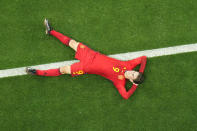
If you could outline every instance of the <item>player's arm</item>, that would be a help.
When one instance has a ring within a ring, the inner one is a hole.
[[[124,99],[128,99],[135,91],[137,89],[137,85],[136,84],[132,84],[134,85],[129,89],[128,93],[125,88],[126,87],[119,85],[121,86],[116,86],[120,94]]]
[[[143,56],[136,58],[132,60],[129,60],[128,63],[129,63],[133,66],[131,67],[135,67],[140,64],[141,64],[140,67],[139,72],[144,73],[145,68],[146,64],[147,58],[146,56]],[[130,68],[129,66],[128,68]]]
[[[145,67],[146,67],[147,57],[146,56],[142,56],[141,58],[140,56],[141,62],[139,63],[141,63],[140,67],[139,72],[144,73]]]

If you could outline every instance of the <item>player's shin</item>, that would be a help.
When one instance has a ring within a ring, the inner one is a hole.
[[[55,69],[43,70],[36,70],[36,75],[45,76],[57,76],[61,75],[60,69],[58,68],[59,69]]]
[[[62,34],[54,30],[53,30],[51,31],[50,32],[51,36],[52,35],[58,39],[64,44],[68,46],[69,46],[69,41],[70,43],[71,38],[69,38],[69,37]]]

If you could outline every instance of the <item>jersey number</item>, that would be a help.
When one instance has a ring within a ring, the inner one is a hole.
[[[115,67],[113,67],[113,69],[115,72],[119,72],[121,70],[119,68]],[[125,70],[126,70],[126,67],[122,68]],[[122,71],[123,73],[123,70]]]
[[[80,70],[76,72],[73,72],[73,74],[75,74],[80,75],[85,73],[81,70]]]
[[[113,67],[113,69],[115,72],[119,72],[121,70],[118,68]]]

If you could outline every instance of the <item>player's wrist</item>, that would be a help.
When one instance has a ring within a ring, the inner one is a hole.
[[[138,84],[134,83],[133,84],[137,86],[138,86]]]

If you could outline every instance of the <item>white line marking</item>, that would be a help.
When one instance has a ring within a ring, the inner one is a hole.
[[[130,60],[135,58],[141,56],[145,55],[150,58],[153,57],[169,55],[177,54],[181,53],[192,52],[197,51],[197,43],[193,44],[185,45],[171,47],[155,49],[142,51],[133,52],[123,53],[119,54],[109,55],[110,57],[115,58],[121,60]],[[10,69],[0,70],[0,78],[8,77],[13,76],[26,75],[25,68],[27,67],[19,67],[21,68],[16,68]],[[54,68],[58,68],[62,66],[69,65],[73,63],[78,62],[78,60],[72,60],[70,61],[66,61],[53,63],[45,64],[41,65],[31,66],[32,68],[44,70]]]

